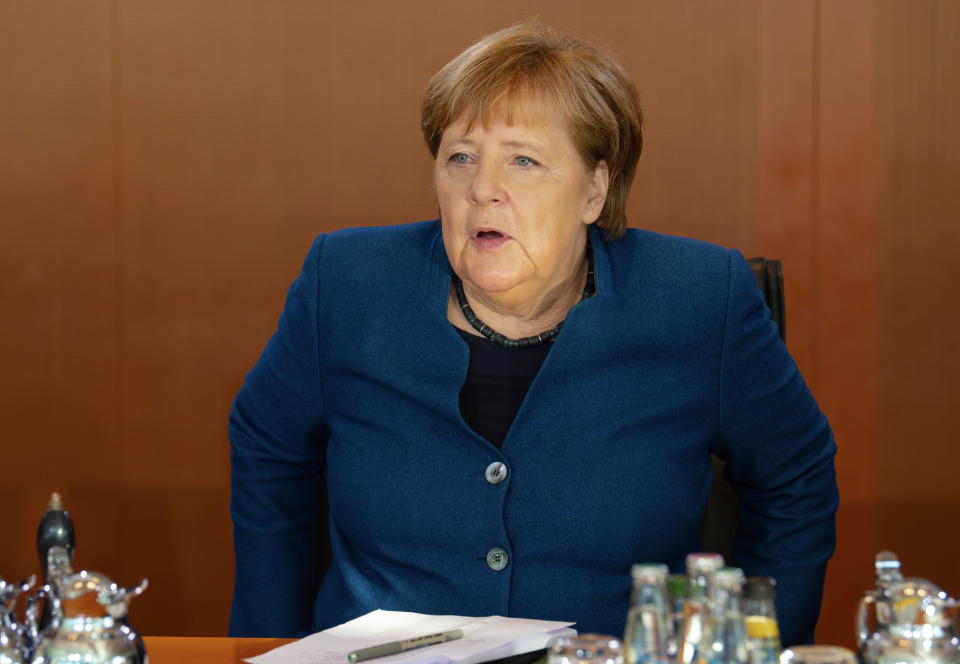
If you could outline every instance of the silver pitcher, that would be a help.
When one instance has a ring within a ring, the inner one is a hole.
[[[33,641],[32,664],[74,664],[78,662],[93,664],[144,664],[148,662],[141,636],[127,621],[130,600],[144,591],[148,585],[146,579],[136,586],[122,589],[108,577],[94,572],[82,571],[59,579],[55,586],[47,583],[32,599],[28,606],[26,623]],[[40,628],[35,601],[39,595],[45,598],[50,610],[50,622],[46,627]]]
[[[18,584],[10,584],[0,577],[0,628],[0,664],[22,664],[27,660],[29,645],[23,626],[16,620],[15,605],[20,594],[30,590],[36,582],[36,576],[33,575]]]
[[[960,644],[954,619],[960,604],[928,580],[916,578],[903,578],[899,571],[899,562],[889,551],[877,555],[877,588],[866,593],[860,603],[857,618],[857,638],[862,664],[960,664]],[[874,608],[876,625],[872,631],[868,625],[871,606]]]

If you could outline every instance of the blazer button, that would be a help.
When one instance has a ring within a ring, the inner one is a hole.
[[[508,556],[506,551],[499,547],[493,547],[487,554],[486,558],[488,566],[495,571],[501,571],[508,565]]]
[[[506,465],[498,461],[490,464],[485,471],[485,479],[491,484],[498,484],[504,481],[507,476],[507,469]]]

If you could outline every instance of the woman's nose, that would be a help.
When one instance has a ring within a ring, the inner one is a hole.
[[[472,201],[480,205],[486,205],[498,203],[503,200],[503,193],[499,170],[496,165],[489,163],[478,165],[471,183],[469,194]]]

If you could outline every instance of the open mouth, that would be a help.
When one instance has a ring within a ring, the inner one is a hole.
[[[482,250],[496,250],[510,241],[510,236],[498,230],[486,228],[487,229],[479,229],[473,232],[472,239],[473,245]]]

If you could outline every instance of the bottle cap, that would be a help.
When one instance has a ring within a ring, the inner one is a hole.
[[[666,564],[652,563],[638,563],[631,566],[631,576],[634,583],[666,583],[669,573],[669,569]]]
[[[689,576],[707,575],[723,567],[724,563],[723,557],[719,554],[713,553],[690,553],[686,559],[686,565]]]
[[[741,569],[736,567],[724,567],[713,572],[710,581],[714,586],[728,588],[741,589],[745,582],[745,576]]]

